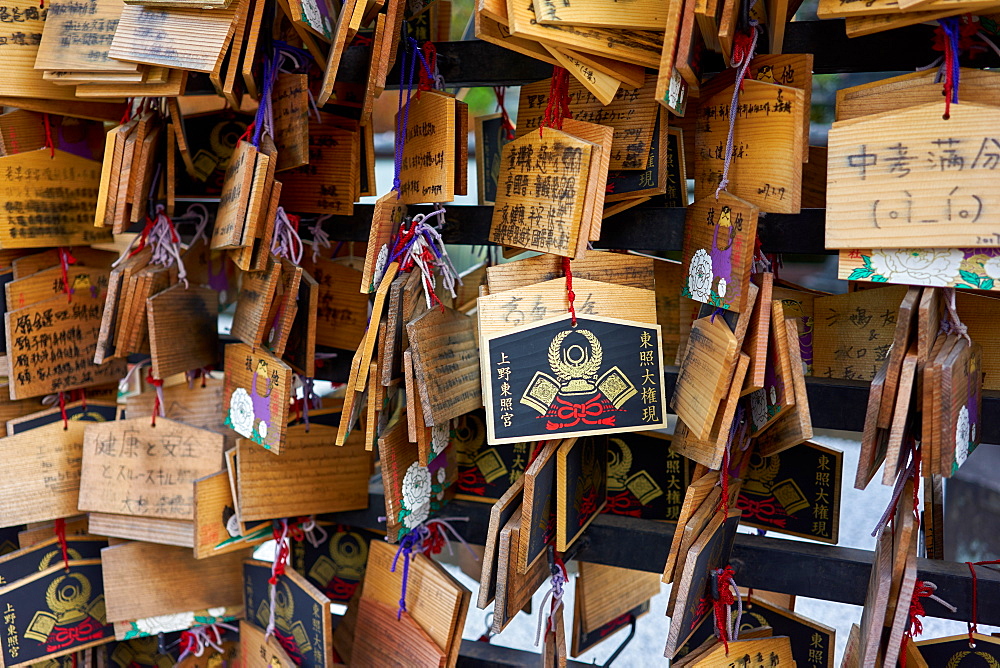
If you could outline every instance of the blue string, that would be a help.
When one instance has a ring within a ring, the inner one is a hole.
[[[401,187],[400,178],[403,154],[405,143],[413,81],[416,63],[416,53],[419,49],[414,49],[410,59],[409,70],[409,75],[406,74],[407,70],[405,52],[401,60],[399,98],[397,110],[397,123],[395,139],[394,171],[393,188],[397,194],[397,200],[401,195]],[[404,107],[403,100],[403,92],[404,82],[406,86],[406,102]],[[403,112],[403,124],[399,123],[399,112]],[[407,45],[407,41],[403,40],[404,49]]]
[[[951,103],[956,104],[960,101],[958,98],[960,71],[959,54],[960,21],[959,17],[950,17],[938,20],[949,41],[949,47],[953,53],[952,64],[952,74],[953,87],[951,93]]]

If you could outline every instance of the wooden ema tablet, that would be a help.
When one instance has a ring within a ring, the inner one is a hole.
[[[359,168],[359,146],[357,140],[357,131],[352,131],[330,124],[313,123],[308,123],[308,164],[295,168],[285,178],[282,196],[282,205],[295,212],[346,215],[353,214],[354,188]]]
[[[909,353],[915,329],[921,293],[921,287],[910,287],[902,300],[896,319],[894,335],[887,362],[886,378],[877,426],[883,429],[888,429],[893,422],[893,414],[904,354]],[[914,366],[918,358],[914,349]],[[902,395],[905,401],[909,400],[909,395]],[[911,372],[915,372],[915,365]]]
[[[972,247],[997,245],[993,233],[973,225],[1000,206],[992,192],[985,189],[996,161],[983,125],[1000,118],[1000,109],[970,102],[944,122],[940,102],[833,124],[830,135],[826,245],[833,248],[894,247],[905,245],[917,247]],[[918,127],[920,131],[898,139],[898,127]],[[917,154],[933,157],[915,160]]]
[[[70,421],[66,431],[60,421],[5,438],[5,445],[10,448],[3,474],[3,510],[0,514],[0,525],[9,526],[70,516],[77,513],[79,489],[80,460],[85,426],[84,422]],[[46,498],[45,504],[36,503],[38,498]]]
[[[777,666],[790,665],[796,665],[793,656],[790,639],[786,636],[752,639],[743,639],[729,642],[729,653],[727,654],[721,642],[717,642],[714,646],[687,665],[693,667],[704,668],[726,665],[730,660],[729,656],[742,657],[766,656],[771,665]]]
[[[582,85],[604,105],[610,104],[613,100],[616,93],[621,85],[621,81],[608,74],[594,69],[584,64],[579,60],[562,52],[558,48],[542,44],[561,66],[568,70]]]
[[[834,664],[835,630],[806,617],[765,601],[754,591],[752,597],[744,599],[744,615],[748,618],[745,622],[761,626],[769,626],[775,636],[786,636],[790,644],[791,657],[797,662],[807,665],[810,659],[814,665],[833,668]],[[731,643],[730,655],[741,656],[741,645]],[[744,638],[744,632],[741,628],[740,639]]]
[[[400,202],[397,191],[391,191],[376,201],[370,231],[360,289],[362,293],[374,292],[380,279],[376,274],[378,264],[377,259],[386,247],[386,259],[388,256],[388,250],[387,246],[400,229],[400,225],[406,217],[407,211],[406,205]]]
[[[878,665],[882,628],[887,609],[889,592],[892,580],[892,551],[893,537],[891,531],[883,529],[877,539],[876,548],[860,627],[859,648],[859,666],[871,668]]]
[[[230,257],[239,268],[245,271],[264,271],[270,256],[270,246],[275,226],[274,222],[283,185],[274,180],[274,169],[277,156],[274,144],[269,135],[265,133],[261,136],[260,149],[257,154],[242,228],[242,238],[240,247],[228,250]]]
[[[188,70],[176,69],[169,69],[165,80],[161,83],[150,82],[148,78],[146,83],[90,83],[76,85],[76,94],[78,98],[136,97],[177,97],[183,95],[186,89],[188,74]]]
[[[370,599],[362,598],[359,603],[357,627],[350,665],[371,667],[380,666],[409,666],[424,668],[445,666],[445,653],[434,641],[405,611],[397,621],[396,611],[393,607]]]
[[[91,296],[90,290],[79,290],[69,303],[65,295],[60,295],[24,308],[8,310],[6,316],[7,351],[10,365],[9,388],[11,399],[21,399],[113,382],[124,375],[125,363],[121,361],[100,365],[93,363],[104,298]]]
[[[347,350],[354,350],[363,341],[368,323],[368,311],[367,296],[359,294],[353,287],[360,282],[361,273],[347,265],[336,261],[321,259],[315,263],[307,259],[303,265],[318,284],[316,336],[317,345],[332,347]]]
[[[193,522],[189,520],[175,520],[93,512],[88,514],[90,525],[93,531],[101,535],[123,540],[132,540],[188,548],[193,547]]]
[[[461,626],[466,616],[471,593],[434,560],[422,554],[413,554],[410,559],[407,587],[407,613],[435,642],[445,653],[448,666],[455,666],[461,642]],[[362,592],[362,598],[376,601],[397,610],[402,583],[402,568],[397,568],[394,574],[390,571],[396,548],[382,541],[374,540],[369,544],[369,557]]]
[[[100,294],[106,291],[110,272],[106,269],[100,268],[71,265],[66,268],[66,282],[63,281],[63,271],[61,267],[53,267],[9,282],[4,285],[8,308],[19,308],[35,304],[61,294],[69,300],[71,295],[78,291]]]
[[[74,99],[74,89],[70,86],[60,86],[44,80],[42,70],[33,69],[38,54],[47,13],[32,1],[16,0],[6,5],[11,16],[9,21],[5,21],[0,29],[0,41],[3,45],[4,78],[0,85],[0,95],[15,98],[42,98],[52,101],[65,101]],[[12,105],[20,107],[15,101]]]
[[[902,20],[909,18],[915,20],[922,16],[928,16],[934,13],[952,15],[964,12],[985,9],[995,6],[990,0],[933,0],[921,2],[917,8],[911,4],[908,9],[904,9],[904,3],[896,0],[876,0],[870,3],[853,3],[848,0],[824,0],[817,6],[817,16],[822,19],[833,18],[845,18],[850,19],[883,17]]]
[[[487,15],[483,10],[477,10],[474,15],[476,38],[499,46],[503,48],[532,57],[552,65],[558,65],[558,61],[551,55],[541,43],[535,40],[522,37],[513,36],[510,32],[506,18],[506,10],[503,14],[504,20],[500,21]]]
[[[341,60],[348,43],[356,33],[358,25],[352,25],[356,11],[363,11],[363,7],[359,8],[359,4],[366,4],[357,0],[346,0],[340,7],[335,30],[332,36],[330,49],[325,52],[322,48],[309,49],[310,53],[318,53],[317,65],[324,70],[324,74],[321,88],[317,98],[317,105],[322,107],[328,103],[332,96],[335,101],[334,88]],[[304,30],[296,30],[304,41],[312,39]],[[290,10],[286,7],[288,3],[282,0],[281,4],[287,15],[291,16]]]
[[[765,378],[767,359],[767,354],[773,308],[766,308],[772,302],[773,286],[773,273],[765,272],[754,277],[754,283],[759,285],[757,297],[748,307],[752,307],[751,320],[742,347],[743,352],[747,354],[750,360],[750,364],[741,394],[745,394],[765,387]]]
[[[693,545],[720,510],[721,488],[717,486],[711,490],[702,503],[692,514],[684,526],[680,536],[678,558],[680,565],[674,568],[683,568],[683,559]],[[668,616],[673,616],[676,612],[675,608],[679,587],[672,587],[668,600],[667,611]],[[681,575],[681,571],[675,570],[674,575],[678,579]]]
[[[281,263],[274,258],[270,258],[266,271],[246,274],[242,277],[242,283],[232,324],[231,333],[245,343],[255,347],[261,345],[272,322],[267,318],[271,314],[279,281],[281,277]]]
[[[277,172],[302,166],[309,163],[309,118],[308,79],[307,74],[279,73],[275,81],[272,99],[274,122],[275,142],[278,151]]]
[[[969,634],[964,634],[941,638],[923,640],[914,644],[920,658],[924,663],[914,665],[921,666],[947,665],[951,662],[962,662],[966,657],[973,656],[975,661],[980,658],[997,661],[1000,656],[1000,642],[996,637],[989,635],[974,633],[972,637],[976,645],[975,650],[969,647]]]
[[[205,386],[196,381],[190,388],[186,382],[162,388],[164,408],[166,417],[193,427],[201,428],[225,434],[229,433],[223,422],[225,417],[223,396],[224,384],[222,379],[209,376],[203,379]],[[140,417],[151,416],[157,393],[151,390],[127,396],[125,400],[126,415],[130,417]]]
[[[137,64],[109,59],[107,53],[124,5],[108,0],[96,0],[85,7],[76,7],[66,1],[51,5],[44,21],[48,31],[43,31],[34,64],[35,69],[95,72],[137,72]],[[79,21],[79,17],[86,17],[85,21]]]
[[[215,291],[205,287],[177,284],[149,298],[144,302],[148,320],[153,375],[157,378],[165,378],[173,374],[214,365],[218,360],[218,345],[217,322],[218,318],[217,297]]]
[[[369,366],[373,356],[378,334],[378,326],[369,326],[357,351],[358,376],[350,386],[354,391],[359,392],[363,391],[367,381]],[[370,310],[369,323],[380,323],[385,309],[386,299],[390,287],[398,271],[398,262],[392,262],[387,268],[376,293],[374,303]]]
[[[710,434],[717,407],[728,389],[727,381],[731,378],[734,360],[737,353],[735,336],[722,319],[703,318],[696,321],[692,328],[688,344],[681,362],[680,371],[670,405],[696,438],[706,439]]]
[[[724,191],[717,200],[714,195],[698,201],[688,207],[686,214],[683,266],[687,279],[681,294],[686,297],[721,308],[738,312],[747,307],[745,300],[749,284],[757,225],[758,208]]]
[[[572,266],[573,278],[652,290],[654,286],[653,267],[659,265],[650,258],[588,250],[582,259],[573,260]],[[563,271],[560,258],[547,254],[543,254],[521,260],[489,266],[486,270],[491,296],[504,291],[525,287],[563,277]]]
[[[579,596],[581,582],[585,584],[585,596],[581,598],[583,629],[589,632],[597,629],[660,593],[660,583],[657,574],[616,567],[580,562],[578,566],[580,571],[577,582]]]
[[[532,133],[515,139],[503,147],[501,169],[489,240],[499,244],[540,251],[568,257],[582,257],[588,240],[590,219],[584,219],[594,144],[558,130],[546,127],[540,139]]]
[[[295,659],[303,668],[325,668],[332,665],[332,621],[330,615],[329,598],[297,571],[290,568],[276,578],[276,585],[271,585],[272,563],[249,559],[243,562],[243,604],[247,618],[260,627],[267,628],[273,619],[274,633],[282,645]]]
[[[894,286],[843,294],[819,297],[814,300],[813,369],[815,376],[856,380],[870,380],[887,357],[894,337],[899,306],[908,289],[904,286]]]
[[[484,608],[494,600],[498,583],[498,553],[500,532],[507,524],[515,514],[519,515],[523,499],[524,481],[523,476],[517,478],[491,509],[480,578],[480,584],[477,607]]]
[[[249,0],[237,0],[228,7],[208,10],[196,8],[162,8],[125,4],[108,55],[112,59],[204,72],[218,71],[227,47],[235,31],[240,4]]]
[[[533,4],[507,0],[509,30],[512,35],[554,44],[651,68],[657,67],[662,41],[656,32],[544,24],[537,22]]]
[[[280,454],[288,419],[289,403],[292,396],[292,371],[289,366],[263,349],[254,350],[245,343],[227,344],[225,354],[225,378],[226,424],[244,438],[252,440],[275,454]]]
[[[225,173],[219,207],[214,224],[211,247],[213,250],[238,248],[244,245],[244,234],[245,224],[253,182],[255,177],[255,167],[258,154],[256,149],[248,140],[239,140],[233,151]]]
[[[386,308],[385,333],[380,332],[379,341],[380,350],[379,363],[381,374],[379,381],[383,386],[388,386],[399,380],[403,373],[402,358],[405,348],[409,349],[409,339],[404,325],[426,311],[427,307],[422,287],[422,274],[417,271],[396,277],[390,286],[388,304]],[[420,399],[415,391],[407,393],[415,399]],[[410,370],[412,377],[412,366]]]
[[[969,455],[979,444],[981,429],[982,348],[974,342],[971,347],[962,338],[941,370],[941,384],[932,388],[935,393],[940,389],[941,426],[938,470],[943,477],[952,477]]]
[[[0,94],[0,103],[4,106],[15,106],[20,110],[60,115],[87,120],[117,123],[126,109],[124,103],[116,102],[107,102],[96,100],[91,101],[75,99],[71,103],[64,99],[47,99],[14,97],[7,94]]]
[[[399,202],[405,204],[444,202],[453,201],[456,193],[455,187],[458,170],[466,169],[465,161],[459,164],[455,152],[456,139],[455,110],[456,101],[453,97],[438,91],[421,91],[420,95],[411,97],[407,108],[397,113],[395,120],[396,126],[401,127],[405,119],[405,142],[400,172]]]
[[[114,223],[117,209],[118,192],[122,177],[125,145],[129,135],[133,133],[138,123],[138,119],[132,119],[111,130],[107,135],[98,194],[98,205],[95,212],[94,225],[98,227],[112,227]]]
[[[645,168],[641,170],[611,170],[608,175],[603,216],[605,219],[618,211],[610,202],[617,202],[619,206],[627,208],[642,203],[646,197],[665,194],[668,205],[680,204],[682,197],[685,205],[687,201],[686,192],[686,180],[683,163],[678,163],[670,150],[678,148],[679,130],[672,134],[668,130],[663,131],[667,126],[667,111],[660,108],[654,128]]]
[[[491,294],[478,299],[478,324],[480,338],[487,338],[519,326],[540,321],[566,312],[566,283],[564,278],[555,278],[524,287]],[[598,316],[615,317],[653,324],[657,321],[654,291],[579,278],[573,266],[573,286],[576,297],[575,305],[579,312]]]
[[[795,405],[795,394],[792,383],[792,367],[790,357],[790,343],[780,302],[772,300],[771,335],[768,340],[768,348],[764,387],[749,394],[748,401],[750,413],[749,426],[752,436],[763,432],[786,410]]]
[[[931,390],[922,393],[922,448],[926,448],[925,456],[931,465],[929,469],[931,473],[938,473],[938,466],[942,445],[941,416],[942,410],[941,393],[933,390],[942,383],[943,368],[947,363],[948,358],[958,341],[958,336],[941,333],[931,352],[932,357],[924,368],[922,383]]]
[[[558,459],[555,455],[563,441],[557,440],[547,441],[524,474],[524,497],[520,519],[521,533],[516,555],[517,572],[524,575],[545,553],[548,545],[554,542],[556,531],[556,520],[555,513]]]
[[[935,72],[930,70],[910,73],[838,90],[835,114],[835,121],[850,120],[862,116],[903,109],[907,107],[931,103],[941,104],[941,83],[935,83]],[[996,72],[972,68],[961,68],[960,74],[967,87],[962,96],[962,102],[973,102],[995,106],[997,92],[1000,87],[1000,76]]]
[[[529,528],[525,523],[524,516],[517,512],[502,529],[499,542],[497,589],[492,630],[495,634],[502,632],[520,610],[529,605],[534,594],[550,575],[547,559],[539,559],[528,569],[527,573],[520,573],[517,566],[517,557],[520,543],[526,539]]]
[[[650,74],[642,86],[633,90],[621,89],[614,95],[614,100],[606,105],[574,79],[567,84],[570,100],[569,107],[573,120],[610,126],[614,131],[608,168],[612,170],[645,169],[648,165],[648,155],[659,110],[653,99],[655,80]],[[523,93],[519,99],[516,134],[518,138],[537,133],[541,125],[545,109],[548,103],[551,80],[547,79],[522,86]],[[503,188],[503,177],[497,182]]]
[[[653,3],[648,0],[628,3],[612,12],[605,6],[588,0],[575,0],[571,3],[548,3],[540,0],[534,4],[536,19],[539,24],[591,26],[597,28],[660,31],[666,19],[666,11],[661,3]]]
[[[918,533],[915,527],[906,545],[895,555],[894,560],[903,557],[905,561],[899,574],[898,592],[889,607],[885,625],[888,629],[885,651],[885,665],[894,665],[899,657],[904,639],[904,632],[909,629],[910,619],[910,609],[917,578],[917,565]]]
[[[0,222],[0,247],[5,249],[84,245],[109,241],[109,233],[91,226],[91,213],[96,206],[102,164],[56,149],[53,157],[47,148],[0,157],[0,168],[7,175],[0,185],[0,196],[6,204]]]
[[[308,378],[315,378],[316,360],[316,340],[319,285],[307,272],[303,271],[297,296],[298,309],[292,322],[284,357],[296,372]]]
[[[983,388],[989,390],[1000,389],[1000,357],[997,346],[993,341],[993,334],[1000,304],[996,300],[983,295],[959,291],[956,295],[957,308],[963,322],[967,325],[970,338],[975,342],[983,346]]]
[[[301,516],[366,508],[368,499],[367,484],[370,459],[360,438],[351,439],[341,448],[329,448],[336,429],[322,425],[300,426],[288,428],[280,459],[275,460],[268,452],[245,440],[239,440],[238,469],[238,490],[241,519],[246,522],[283,517]],[[286,493],[291,487],[297,491],[293,496]]]
[[[14,280],[22,279],[54,267],[60,264],[58,248],[36,252],[32,251],[7,251],[11,253],[28,253],[10,261]],[[110,265],[117,257],[117,253],[78,246],[67,249],[77,262],[70,264],[70,269],[78,267],[90,267],[94,269],[110,269]]]
[[[221,464],[224,439],[222,435],[162,418],[154,428],[147,417],[138,417],[134,419],[91,424],[87,429],[84,440],[81,473],[80,508],[87,511],[187,520],[193,519],[193,493],[191,483],[197,478],[218,470]]]
[[[288,666],[295,665],[293,661],[275,636],[267,637],[262,629],[242,619],[239,623],[240,656],[246,668],[271,668],[275,666]]]
[[[203,559],[243,549],[248,546],[256,545],[272,538],[270,522],[262,523],[259,530],[245,536],[231,536],[229,529],[231,519],[235,525],[234,503],[227,472],[223,470],[194,481],[194,532],[193,551],[195,559]]]
[[[593,143],[591,162],[586,189],[587,197],[582,214],[581,229],[585,228],[589,229],[588,239],[596,242],[600,237],[608,171],[612,141],[613,129],[607,126],[570,119],[563,119],[562,129],[574,136]]]
[[[406,325],[407,332],[414,358],[414,370],[424,409],[424,420],[428,426],[445,424],[449,419],[462,415],[482,406],[482,395],[479,377],[478,353],[471,318],[451,309],[435,307]]]
[[[713,569],[725,567],[728,563],[738,523],[739,510],[730,511],[730,517],[724,518],[717,512],[708,526],[686,554],[683,570],[677,585],[677,601],[680,608],[674,611],[671,621],[664,656],[672,658],[691,635],[700,618],[712,614],[710,608],[699,615],[699,601],[710,594],[710,573]]]
[[[739,401],[739,396],[749,365],[749,357],[739,352],[732,379],[713,419],[709,435],[705,438],[696,438],[683,421],[679,419],[671,446],[672,450],[689,459],[696,461],[712,468],[719,468],[723,460],[732,429]]]
[[[798,213],[800,209],[802,161],[806,148],[802,131],[802,114],[809,114],[802,89],[746,79],[740,96],[734,133],[733,155],[728,176],[730,193],[770,213]],[[695,199],[699,200],[713,195],[722,178],[729,125],[729,111],[733,90],[729,86],[701,101],[695,138]],[[770,151],[752,150],[748,147],[765,141]]]
[[[277,291],[268,319],[271,323],[265,336],[264,345],[277,356],[283,356],[285,351],[292,324],[298,311],[297,298],[303,270],[285,258],[281,258],[280,264],[281,270]]]
[[[607,497],[607,476],[608,444],[606,436],[565,439],[557,452],[556,490],[557,494],[556,521],[556,549],[561,552],[568,550],[591,522],[604,510]]]
[[[668,5],[665,31],[663,44],[661,50],[654,99],[677,116],[684,116],[687,100],[688,85],[679,72],[676,65],[677,44],[679,40],[684,2],[680,0],[672,0]]]
[[[431,483],[429,469],[420,462],[416,443],[409,441],[404,417],[386,429],[378,439],[379,456],[382,462],[383,475],[385,480],[385,495],[388,541],[397,542],[418,525],[424,522],[430,514],[431,496]]]
[[[3,647],[0,658],[4,665],[13,668],[51,661],[59,665],[58,657],[114,641],[113,627],[105,622],[105,602],[101,563],[98,558],[68,561],[68,572],[62,563],[38,571],[0,588],[0,603],[11,617],[0,634]],[[46,595],[50,590],[62,592],[62,600]],[[68,615],[65,609],[70,604],[74,606]]]
[[[511,329],[481,340],[482,358],[483,378],[489,378],[486,391],[488,442],[494,444],[552,438],[655,429],[665,422],[661,349],[658,325],[593,315],[578,317],[576,328],[571,328],[570,316],[566,314]]]
[[[786,319],[785,324],[789,341],[789,350],[792,373],[792,383],[795,396],[795,404],[783,410],[781,414],[764,433],[753,436],[762,456],[769,456],[795,446],[813,437],[813,431],[804,376],[797,371],[802,367],[798,348],[793,344],[797,339],[797,332],[792,321]]]
[[[702,55],[707,49],[704,39],[697,24],[695,16],[695,0],[685,0],[680,18],[680,31],[674,64],[680,75],[687,84],[689,94],[696,97],[700,96],[701,62]]]
[[[238,552],[208,560],[195,560],[189,548],[158,545],[141,542],[125,542],[102,550],[102,561],[108,622],[123,622],[169,614],[218,607],[241,606],[242,598],[240,565],[248,552]],[[143,577],[137,578],[135,573],[142,573]]]

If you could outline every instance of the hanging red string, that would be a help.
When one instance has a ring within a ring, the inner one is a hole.
[[[72,255],[68,249],[64,248],[58,248],[58,254],[60,263],[63,291],[67,296],[67,301],[71,303],[72,295],[72,291],[68,277],[68,266],[77,262],[76,258]]]
[[[506,137],[507,141],[515,139],[514,126],[510,119],[504,103],[506,88],[502,86],[494,86],[493,88],[497,103],[497,107],[501,114],[501,125]]]
[[[569,75],[568,71],[564,68],[556,66],[553,71],[550,87],[549,96],[540,128],[540,138],[545,127],[551,127],[562,130],[562,122],[564,118],[572,118],[569,106],[570,100],[568,91]]]
[[[65,518],[59,518],[55,520],[55,530],[62,554],[65,570],[69,572],[68,546],[66,536]]]
[[[577,320],[575,310],[575,295],[572,284],[572,279],[571,260],[567,257],[562,257],[563,270],[565,275],[566,281],[567,297],[568,311],[571,315],[571,321],[574,328],[577,324]]]
[[[421,91],[433,90],[435,87],[434,75],[437,70],[436,60],[437,56],[436,48],[432,41],[427,40],[424,44],[419,54],[420,65],[418,89],[418,100]]]
[[[277,551],[275,557],[272,575],[269,579],[269,584],[273,586],[277,585],[280,576],[285,574],[286,566],[289,557],[290,549],[290,543],[284,535],[285,528],[288,528],[287,521],[283,521],[284,526],[279,529],[279,525],[275,524],[273,528],[273,536],[276,542],[276,547]]]
[[[152,374],[152,370],[149,370],[147,374],[146,381],[148,382],[156,388],[156,397],[155,395],[151,419],[151,426],[156,427],[156,418],[160,411],[162,406],[160,396],[160,392],[163,385],[163,380],[161,379],[154,378]]]
[[[969,646],[975,646],[973,634],[978,632],[977,620],[978,616],[978,581],[975,566],[990,565],[995,565],[1000,564],[1000,560],[991,560],[993,561],[966,562],[972,577],[972,609],[971,620],[968,625]]]
[[[728,656],[728,639],[729,634],[728,625],[728,608],[737,602],[733,591],[735,587],[734,579],[735,571],[731,566],[727,565],[724,569],[720,569],[715,572],[717,579],[718,598],[713,600],[713,609],[716,633],[721,640]]]
[[[55,157],[55,146],[52,138],[50,121],[48,113],[43,113],[43,121],[45,132],[45,147],[49,149],[51,159]]]
[[[719,509],[722,513],[723,520],[728,517],[729,509],[729,473],[730,459],[729,446],[724,450],[722,464],[720,471],[721,495],[719,505]]]
[[[59,404],[61,415],[64,425],[64,431],[68,429],[68,417],[66,409],[66,400],[64,392],[60,391],[58,394]]]
[[[907,656],[906,649],[907,645],[913,638],[921,635],[923,630],[920,618],[926,614],[921,599],[932,596],[936,588],[932,583],[917,580],[909,608],[908,624],[903,639],[899,659],[902,668],[906,668]]]

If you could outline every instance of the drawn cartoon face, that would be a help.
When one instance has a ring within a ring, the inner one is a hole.
[[[773,67],[769,65],[766,65],[761,67],[758,71],[757,76],[757,80],[767,82],[775,82],[773,74]]]

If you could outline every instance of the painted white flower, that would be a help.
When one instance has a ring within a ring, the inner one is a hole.
[[[146,635],[153,636],[163,633],[167,633],[191,628],[195,623],[194,616],[194,612],[183,612],[174,614],[164,615],[137,620],[135,623],[140,632]]]
[[[727,290],[727,283],[724,277],[720,277],[717,284],[717,293],[719,298],[722,299],[725,297]]]
[[[767,396],[764,389],[753,391],[750,395],[751,413],[755,429],[759,429],[764,426],[768,419],[767,404]]]
[[[262,440],[267,438],[268,427],[267,423],[262,419],[258,424],[257,430]]]
[[[777,399],[776,390],[775,386],[772,385],[770,388],[770,403],[773,405],[777,403]]]
[[[447,474],[446,469],[443,467],[437,471],[436,477],[439,484],[444,484],[447,478]]]
[[[983,262],[983,267],[986,274],[995,281],[1000,281],[1000,256],[996,256],[990,258]]]
[[[428,502],[411,509],[410,508],[410,513],[403,518],[403,524],[408,529],[412,529],[426,521],[429,516],[430,506],[429,500]]]
[[[955,462],[960,467],[967,458],[970,440],[970,424],[968,408],[966,406],[962,406],[959,413],[956,426],[955,443]]]
[[[229,412],[229,418],[234,430],[245,438],[250,438],[253,430],[254,416],[252,400],[247,391],[243,388],[236,388],[232,394],[230,399]]]
[[[951,284],[958,274],[964,255],[960,249],[940,248],[938,249],[877,249],[872,252],[871,265],[875,272],[885,277],[891,282],[943,287]]]
[[[711,288],[714,276],[712,260],[708,253],[705,249],[698,249],[693,256],[689,267],[688,286],[692,299],[705,303],[709,302],[711,295]]]
[[[447,423],[442,425],[437,425],[432,428],[431,441],[431,459],[436,458],[446,448],[450,441],[450,424]]]
[[[234,513],[226,523],[226,530],[229,535],[234,538],[238,537],[242,535],[242,531],[238,517]]]
[[[402,484],[402,504],[404,508],[412,511],[419,507],[428,503],[431,490],[431,476],[428,469],[420,466],[417,461],[410,465],[405,474]]]
[[[221,617],[225,615],[227,609],[224,607],[214,607],[206,610],[207,616],[215,618]]]

